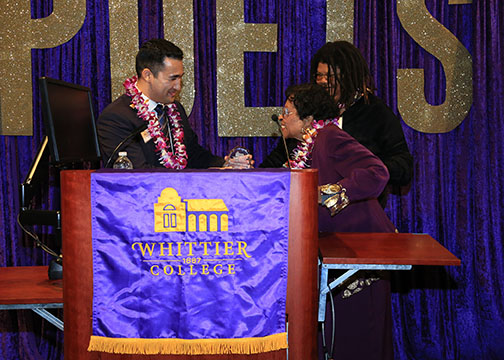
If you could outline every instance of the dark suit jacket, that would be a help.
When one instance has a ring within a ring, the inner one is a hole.
[[[411,180],[413,169],[413,160],[408,148],[400,122],[390,108],[384,104],[382,100],[370,93],[368,105],[362,98],[343,113],[343,129],[382,160],[387,167],[390,174],[390,183],[394,185],[407,185]]]
[[[104,163],[105,165],[116,146],[130,134],[142,125],[145,122],[137,116],[137,111],[129,106],[131,103],[129,95],[124,94],[106,107],[97,120],[97,130]],[[182,124],[184,132],[184,141],[188,158],[187,168],[206,168],[214,166],[220,166],[225,162],[222,158],[215,156],[209,151],[199,145],[197,136],[192,129],[189,123],[184,109],[180,103],[176,102],[177,108],[181,116]],[[138,135],[122,147],[120,151],[127,151],[128,157],[132,162],[134,168],[145,168],[164,167],[160,164],[158,155],[155,151],[155,146],[152,139],[145,143],[141,135]],[[113,160],[117,157],[117,153]]]

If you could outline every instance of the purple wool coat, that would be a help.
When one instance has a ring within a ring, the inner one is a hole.
[[[350,204],[337,215],[331,216],[329,210],[323,206],[319,206],[319,231],[326,232],[395,232],[395,227],[389,219],[380,205],[377,198],[387,184],[389,177],[387,169],[381,160],[346,132],[333,125],[329,125],[318,132],[312,153],[312,168],[317,168],[319,172],[319,185],[339,183],[345,188]]]
[[[395,227],[388,218],[377,199],[389,180],[389,173],[382,161],[346,132],[332,124],[319,131],[312,153],[312,168],[319,169],[319,185],[331,183],[340,183],[345,189],[351,203],[338,214],[331,216],[327,208],[319,205],[319,231],[330,232],[395,232]],[[347,298],[342,297],[345,286],[333,291],[335,304],[335,338],[334,351],[331,357],[337,359],[347,359],[366,360],[370,359],[393,360],[392,325],[390,291],[390,284],[388,280],[381,280],[364,287],[361,291]],[[331,311],[326,311],[325,331],[327,343],[331,343],[331,333],[333,322]],[[319,360],[324,358],[321,344],[319,346]],[[328,275],[332,278],[337,275],[333,272]]]

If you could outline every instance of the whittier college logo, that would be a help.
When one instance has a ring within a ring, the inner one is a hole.
[[[154,222],[155,232],[207,232],[228,231],[228,209],[222,199],[194,199],[182,200],[175,188],[165,188],[158,198],[158,202],[154,204]]]

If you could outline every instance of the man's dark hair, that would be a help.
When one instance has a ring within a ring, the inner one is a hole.
[[[179,60],[183,60],[183,53],[181,49],[171,42],[164,39],[153,39],[144,43],[140,48],[136,58],[136,73],[140,79],[142,70],[146,68],[150,69],[154,76],[163,68],[163,61],[167,58]]]
[[[346,41],[336,41],[327,43],[316,52],[311,61],[311,67],[310,71],[311,77],[311,81],[315,84],[318,64],[323,63],[328,65],[329,71],[328,76],[332,76],[340,85],[341,96],[339,102],[343,104],[348,108],[352,104],[357,93],[363,94],[366,102],[368,101],[368,94],[373,92],[373,80],[366,62],[360,51],[352,44]],[[329,92],[334,96],[335,90],[328,80]],[[340,68],[340,77],[336,76],[336,69]]]
[[[293,103],[297,111],[299,116],[302,120],[311,115],[313,116],[314,120],[324,120],[334,118],[339,116],[339,109],[332,96],[322,87],[316,84],[310,84],[292,85],[288,87],[285,93],[287,99]]]

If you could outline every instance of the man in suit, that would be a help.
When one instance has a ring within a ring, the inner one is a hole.
[[[134,168],[147,168],[164,167],[173,169],[218,167],[224,165],[224,159],[214,155],[199,144],[197,136],[190,126],[183,106],[175,99],[181,88],[182,78],[184,74],[182,50],[172,43],[163,39],[152,39],[142,45],[136,57],[136,70],[137,76],[125,81],[126,92],[105,108],[98,118],[97,124],[98,136],[105,165],[118,144],[146,124],[147,128],[125,143],[119,150],[127,152],[127,156],[132,162]],[[117,154],[110,161],[111,165]]]

